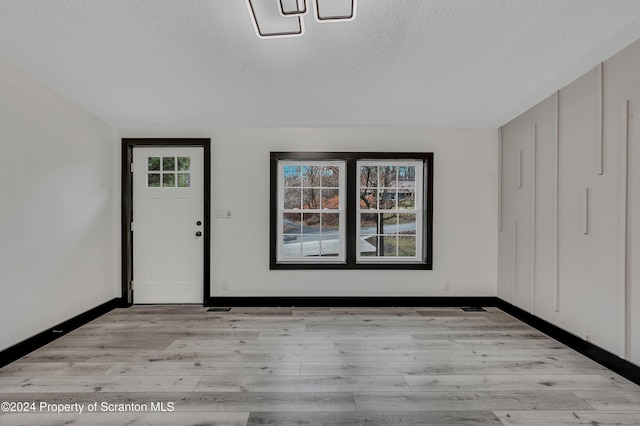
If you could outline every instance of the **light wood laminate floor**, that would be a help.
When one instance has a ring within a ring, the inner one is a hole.
[[[128,309],[118,309],[70,333],[14,363],[0,369],[0,401],[14,402],[13,408],[36,409],[31,412],[0,412],[0,425],[264,425],[476,425],[640,425],[640,387],[493,307],[484,312],[467,313],[457,308],[233,308],[231,312],[209,312],[198,306],[135,306]],[[72,412],[54,413],[55,404],[68,404]]]

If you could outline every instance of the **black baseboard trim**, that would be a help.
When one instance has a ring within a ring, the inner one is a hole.
[[[116,308],[125,306],[121,298],[115,298],[76,316],[34,336],[12,346],[0,352],[0,368],[36,350],[66,334]]]
[[[300,307],[445,307],[468,306],[496,306],[496,297],[213,297],[205,301],[204,307],[289,307],[293,306]]]
[[[573,334],[519,308],[499,298],[496,298],[496,306],[503,311],[511,315],[521,321],[533,327],[576,351],[633,382],[640,385],[640,367],[621,358]]]

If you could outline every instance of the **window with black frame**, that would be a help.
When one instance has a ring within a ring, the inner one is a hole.
[[[271,157],[271,202],[270,263],[271,269],[431,269],[432,231],[433,153],[378,153],[272,152]]]

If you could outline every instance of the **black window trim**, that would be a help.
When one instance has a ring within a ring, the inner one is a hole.
[[[333,269],[380,270],[432,270],[433,234],[433,169],[434,157],[433,153],[419,152],[293,152],[281,152],[270,152],[270,270],[310,270]],[[346,164],[346,197],[347,203],[345,207],[346,223],[345,235],[346,241],[346,254],[345,261],[340,263],[333,263],[291,262],[281,263],[277,262],[278,208],[278,162],[282,160],[300,160],[304,161],[343,160]],[[423,182],[424,193],[423,198],[423,261],[406,261],[371,263],[357,263],[356,259],[358,243],[358,238],[356,234],[356,212],[357,170],[356,165],[357,161],[370,160],[404,160],[402,159],[422,160],[424,165]]]

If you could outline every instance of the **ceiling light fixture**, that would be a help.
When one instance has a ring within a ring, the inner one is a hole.
[[[308,13],[307,1],[313,2],[316,21],[321,23],[332,22],[343,22],[355,19],[357,0],[246,0],[247,7],[251,16],[256,34],[261,38],[276,38],[300,36],[304,34],[304,15]]]

